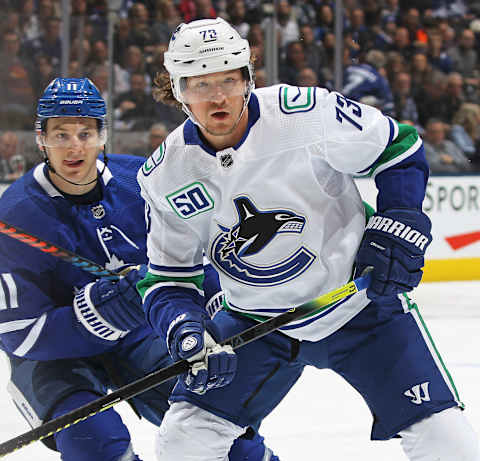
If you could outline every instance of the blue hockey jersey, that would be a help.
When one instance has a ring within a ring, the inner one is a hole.
[[[48,180],[46,165],[39,165],[10,186],[0,199],[0,219],[115,271],[128,264],[143,264],[147,262],[146,253],[145,207],[136,180],[136,173],[143,163],[145,158],[122,155],[109,155],[109,162],[100,181],[103,198],[98,202],[86,205],[78,205],[67,199]],[[95,277],[79,268],[4,235],[0,235],[0,346],[10,354],[35,360],[52,360],[62,358],[89,356],[105,352],[115,346],[118,341],[106,341],[84,332],[75,315],[72,306],[74,291],[89,282],[94,281]],[[152,332],[146,324],[129,333],[119,341],[128,342],[137,340]],[[97,159],[97,168],[102,171],[104,163]]]
[[[391,91],[390,86],[386,78],[381,75],[375,68],[368,64],[349,65],[345,70],[344,77],[344,86],[342,92],[347,97],[358,101],[365,96],[374,96],[378,102],[378,108],[388,115],[395,116],[394,109],[393,95]]]

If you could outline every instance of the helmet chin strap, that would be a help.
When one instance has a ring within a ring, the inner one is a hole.
[[[92,184],[96,182],[104,173],[106,169],[108,161],[108,158],[106,154],[104,149],[102,149],[104,166],[101,172],[92,180],[86,183],[76,183],[67,179],[58,173],[51,164],[47,154],[45,146],[43,148],[43,158],[44,162],[49,170],[51,172],[59,177],[66,182],[72,185],[79,186],[84,186]]]

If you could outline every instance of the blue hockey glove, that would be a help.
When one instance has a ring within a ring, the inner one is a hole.
[[[370,219],[368,223],[356,257],[356,273],[360,274],[369,266],[373,266],[372,275],[372,281],[367,291],[368,298],[372,300],[382,296],[392,296],[404,292],[410,291],[420,283],[425,252],[432,239],[430,232],[431,228],[431,221],[423,212],[413,209],[390,209],[383,212],[375,213]]]
[[[214,338],[219,337],[217,326],[211,321],[205,319],[200,313],[183,313],[172,321],[167,332],[167,342],[170,354],[175,361],[182,360],[187,360],[192,363],[190,370],[181,377],[187,389],[198,394],[202,394],[211,389],[223,387],[231,383],[235,375],[237,364],[237,357],[231,346],[220,346]]]
[[[76,316],[82,325],[92,334],[103,339],[113,341],[120,339],[133,329],[146,322],[142,304],[142,300],[136,289],[136,283],[145,277],[147,266],[143,265],[127,271],[122,271],[126,274],[117,281],[111,281],[103,279],[88,284],[76,293],[73,305]]]

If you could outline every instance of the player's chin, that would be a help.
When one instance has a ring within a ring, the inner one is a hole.
[[[210,134],[217,136],[223,136],[231,133],[231,132],[233,128],[233,123],[229,122],[213,122],[215,123],[210,123],[206,126]]]

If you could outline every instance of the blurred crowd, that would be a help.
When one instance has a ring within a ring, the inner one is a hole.
[[[282,83],[303,86],[319,86],[342,91],[347,97],[375,106],[400,121],[416,126],[425,141],[426,153],[433,173],[480,172],[480,2],[473,0],[444,1],[440,0],[344,0],[343,45],[343,88],[334,88],[334,1],[310,0],[275,0],[276,9],[279,58],[279,78]],[[264,35],[266,16],[265,2],[260,0],[123,0],[114,34],[114,132],[138,132],[146,134],[127,153],[147,156],[185,116],[178,109],[154,102],[150,92],[155,73],[163,70],[163,55],[168,46],[169,37],[179,23],[196,19],[222,17],[230,21],[244,38],[248,39],[255,55],[256,87],[266,86]],[[62,46],[61,0],[0,0],[2,15],[0,22],[0,132],[0,178],[7,179],[18,177],[31,166],[33,156],[22,157],[22,142],[17,132],[32,131],[36,102],[46,85],[60,73]],[[73,0],[70,19],[71,39],[69,77],[90,77],[107,100],[108,77],[107,0]]]

